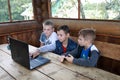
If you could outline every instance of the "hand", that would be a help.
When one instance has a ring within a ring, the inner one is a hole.
[[[37,57],[40,53],[40,52],[37,48],[36,51],[35,51],[31,53],[30,52],[30,56],[32,56],[32,58],[33,58]]]
[[[64,58],[68,61],[68,62],[73,63],[73,61],[74,57],[72,55],[68,54],[69,55]]]
[[[62,62],[64,61],[65,57],[65,55],[61,55],[63,56],[60,56],[59,61]]]

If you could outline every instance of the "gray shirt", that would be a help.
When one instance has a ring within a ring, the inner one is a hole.
[[[97,65],[97,62],[99,58],[100,54],[98,50],[95,45],[92,45],[89,53],[90,55],[88,59],[80,58],[81,50],[82,52],[82,47],[78,46],[77,48],[72,51],[66,54],[70,54],[74,57],[73,61],[73,64],[76,64],[82,66],[87,66],[92,67]]]
[[[57,39],[58,41],[58,38],[56,32],[53,32],[47,40],[47,38],[45,34],[43,33],[41,34],[40,39],[39,41],[45,45],[38,48],[40,51],[40,52],[44,52],[51,51],[55,50],[55,43]]]

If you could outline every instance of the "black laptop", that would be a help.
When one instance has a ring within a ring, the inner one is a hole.
[[[9,40],[11,53],[12,59],[18,63],[29,69],[33,69],[37,67],[45,64],[49,62],[50,62],[50,60],[39,55],[39,56],[33,59],[33,58],[29,56],[29,45],[26,43],[19,40],[17,40],[13,38],[10,37],[8,38]]]

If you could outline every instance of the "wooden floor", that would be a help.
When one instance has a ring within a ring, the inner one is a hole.
[[[10,50],[7,49],[7,45],[9,44],[4,44],[0,45],[0,80],[120,80],[120,76],[118,75],[113,74],[97,68],[91,68],[79,66],[72,64],[69,63],[65,61],[64,63],[60,63],[58,59],[59,57],[59,56],[53,53],[48,52],[48,53],[43,54],[43,56],[50,59],[51,61],[51,62],[47,64],[37,68],[33,70],[29,70],[22,66],[12,60]],[[31,46],[30,45],[30,50],[34,50],[35,48]]]

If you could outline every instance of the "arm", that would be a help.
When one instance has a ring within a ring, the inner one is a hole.
[[[39,51],[42,52],[54,51],[56,47],[55,44],[56,43],[51,43],[53,44],[46,45],[39,47]]]
[[[44,45],[46,38],[45,34],[42,32],[39,40],[40,42],[40,47]]]
[[[55,44],[49,44],[51,45],[46,45],[38,48],[33,52],[31,53],[30,51],[30,56],[32,56],[34,58],[40,54],[40,52],[46,52],[52,50],[50,51],[54,50],[55,46]]]
[[[76,58],[78,58],[80,56],[79,52],[81,52],[82,48],[82,47],[78,45],[76,49],[75,47],[75,49],[71,51],[66,53],[68,55],[69,54]]]
[[[81,66],[90,66],[88,67],[96,66],[97,62],[99,58],[99,53],[98,52],[94,50],[94,51],[91,52],[91,57],[88,59],[87,59],[77,58],[79,59],[75,58],[73,59],[73,63]]]

